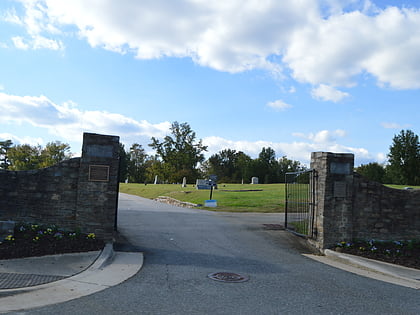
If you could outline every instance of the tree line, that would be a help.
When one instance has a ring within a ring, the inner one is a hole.
[[[371,180],[381,183],[407,185],[420,185],[420,148],[419,137],[412,130],[401,130],[400,133],[394,136],[388,154],[388,163],[384,164],[380,164],[375,162],[359,166],[355,169],[358,173]]]
[[[15,146],[11,140],[7,140],[3,141],[0,141],[0,169],[9,170],[29,170],[42,168],[51,166],[67,159],[71,158],[70,147],[69,145],[58,141],[47,143],[46,147],[41,147],[40,145],[32,146],[28,144],[16,145]]]
[[[156,175],[160,182],[173,183],[181,183],[185,176],[188,183],[194,183],[199,178],[207,178],[211,175],[217,175],[218,182],[231,183],[249,183],[252,177],[258,177],[261,183],[269,183],[284,182],[285,172],[298,171],[306,168],[297,161],[289,160],[284,156],[277,160],[275,152],[272,148],[263,148],[258,157],[254,159],[243,152],[230,149],[223,150],[211,156],[206,160],[204,154],[207,150],[207,146],[202,145],[202,140],[196,140],[196,134],[187,123],[173,122],[170,129],[171,134],[166,136],[162,141],[152,137],[149,146],[155,150],[156,155],[148,155],[142,145],[135,143],[127,150],[120,143],[120,180],[128,179],[128,182],[141,183],[153,183]]]
[[[263,147],[257,158],[252,158],[243,152],[230,149],[224,149],[206,159],[204,154],[208,147],[203,145],[202,140],[198,140],[195,133],[188,123],[172,122],[169,134],[161,140],[152,137],[148,146],[155,150],[155,154],[149,155],[141,144],[135,143],[127,149],[120,143],[120,182],[127,181],[133,183],[152,183],[158,177],[159,182],[172,183],[181,183],[185,176],[188,183],[194,183],[199,178],[207,178],[211,175],[216,175],[220,183],[250,183],[252,177],[258,177],[260,183],[284,183],[286,172],[302,171],[307,168],[298,161],[291,160],[284,156],[277,158],[274,150],[269,147]],[[378,163],[370,163],[356,168],[357,172],[372,180],[384,183],[415,185],[420,185],[420,149],[419,138],[410,130],[403,130],[394,137],[388,156],[388,162],[385,166]],[[13,170],[28,170],[51,166],[61,161],[71,157],[69,145],[58,141],[48,143],[44,149],[40,146],[20,145],[13,145],[12,140],[0,141],[0,169]]]

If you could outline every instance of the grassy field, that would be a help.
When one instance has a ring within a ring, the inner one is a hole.
[[[258,185],[244,184],[220,184],[218,189],[213,191],[213,199],[217,200],[218,208],[209,208],[201,207],[204,209],[219,211],[240,212],[256,212],[267,213],[284,212],[285,194],[285,189],[284,184],[262,184]],[[184,188],[179,185],[167,184],[149,185],[129,183],[130,184],[120,183],[120,192],[136,195],[146,198],[152,199],[161,196],[167,196],[179,200],[199,204],[204,204],[204,201],[210,199],[210,190],[197,190],[191,184]],[[400,189],[408,186],[406,185],[386,185],[389,187]],[[409,186],[419,190],[420,186]]]
[[[420,186],[416,186],[404,185],[396,185],[386,184],[385,186],[396,189],[404,189],[406,187],[410,187],[414,189],[420,189]]]
[[[217,200],[218,208],[205,208],[211,210],[237,212],[258,212],[267,213],[284,212],[285,189],[284,184],[263,184],[259,185],[243,184],[220,184],[218,189],[213,191],[213,199]],[[120,183],[120,192],[136,195],[146,198],[152,199],[159,196],[167,196],[182,201],[191,202],[197,204],[204,204],[204,201],[210,199],[210,190],[198,190],[190,184],[186,188],[182,188],[181,185],[161,184],[156,185],[130,184]]]

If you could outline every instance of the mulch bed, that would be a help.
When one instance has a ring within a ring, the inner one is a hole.
[[[53,227],[44,227],[36,225],[17,225],[13,235],[10,235],[0,242],[0,259],[9,259],[48,255],[81,252],[101,250],[105,244],[103,240],[99,239],[93,234],[85,234],[81,233],[64,231]]]
[[[369,240],[369,241],[342,242],[337,244],[336,251],[359,256],[408,267],[418,269],[420,269],[420,240],[406,241],[399,241],[389,242]]]

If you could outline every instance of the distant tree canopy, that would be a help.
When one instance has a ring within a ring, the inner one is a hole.
[[[216,154],[212,155],[208,160],[206,173],[218,176],[218,181],[227,183],[236,182],[241,182],[245,178],[251,178],[251,157],[240,151],[238,152],[234,150],[230,149],[225,149]]]
[[[8,158],[8,152],[12,146],[13,144],[14,143],[10,140],[6,140],[4,141],[0,141],[0,169],[8,169],[10,162]]]
[[[203,162],[205,159],[203,152],[207,151],[207,147],[202,144],[202,140],[196,141],[196,134],[191,128],[188,123],[184,123],[180,124],[176,121],[172,123],[170,130],[172,135],[167,135],[162,142],[152,136],[152,143],[148,145],[156,150],[157,155],[162,162],[163,166],[161,169],[162,175],[168,180],[172,182],[182,182],[183,177],[186,177],[188,182],[194,182],[199,175],[198,164]]]
[[[407,185],[420,185],[420,149],[419,138],[410,130],[401,130],[399,134],[395,135],[388,155],[388,162],[385,166],[377,163],[371,163],[359,166],[356,170],[358,173],[371,180],[383,183]]]
[[[241,151],[237,152],[235,150],[227,149],[223,150],[218,153],[211,156],[208,160],[205,169],[206,175],[213,174],[218,176],[219,182],[234,183],[239,183],[243,181],[246,183],[250,183],[251,177],[258,177],[261,183],[281,183],[285,181],[285,173],[299,171],[306,169],[301,165],[299,161],[290,160],[285,156],[277,160],[275,151],[271,147],[265,148],[264,146],[257,159],[253,159]]]
[[[386,172],[384,166],[380,165],[379,163],[373,162],[374,163],[363,164],[355,169],[356,172],[373,181],[380,182],[378,183],[383,183],[387,180],[385,178]]]
[[[1,162],[0,167],[1,169],[16,170],[31,170],[51,166],[71,157],[70,150],[70,145],[62,143],[58,141],[48,143],[43,149],[41,146],[32,146],[27,144],[17,145],[13,146],[12,140],[0,141],[0,148]]]
[[[399,134],[394,136],[392,145],[390,146],[390,150],[388,157],[389,164],[387,168],[388,170],[388,175],[392,180],[393,183],[397,184],[420,185],[420,148],[419,137],[410,130],[402,130]]]
[[[181,183],[184,176],[188,183],[195,183],[196,178],[205,178],[211,175],[217,175],[219,183],[250,183],[252,177],[258,177],[261,183],[280,183],[285,182],[285,173],[305,170],[305,166],[298,161],[288,159],[285,155],[278,159],[273,148],[263,147],[257,158],[253,159],[243,152],[230,149],[222,150],[205,160],[204,153],[207,149],[200,140],[196,140],[196,134],[187,123],[173,122],[170,129],[171,133],[161,141],[153,137],[149,146],[157,151],[155,155],[148,155],[141,144],[135,143],[126,151],[124,145],[120,143],[120,181],[124,182],[127,178],[129,182],[142,183],[153,182],[156,174],[160,182]],[[402,130],[399,134],[394,136],[388,157],[388,164],[382,165],[375,162],[357,167],[356,171],[367,178],[382,183],[387,183],[411,185],[420,185],[420,150],[419,137],[410,130]],[[58,141],[48,143],[45,147],[27,145],[29,144],[13,145],[11,140],[0,141],[0,169],[7,170],[29,170],[51,166],[71,157],[69,145]]]

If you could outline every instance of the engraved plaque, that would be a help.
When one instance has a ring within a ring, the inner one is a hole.
[[[112,158],[113,154],[113,146],[111,145],[101,145],[93,144],[86,147],[86,152],[88,156],[96,157],[111,158]]]
[[[335,181],[337,182],[334,182],[334,197],[339,198],[345,198],[347,194],[346,195],[347,189],[347,187],[346,182],[339,181]]]
[[[333,174],[342,174],[346,175],[351,174],[351,168],[349,163],[342,163],[332,162],[330,165],[330,172]]]
[[[95,181],[108,182],[109,180],[109,166],[101,165],[90,165],[89,168],[89,181]]]

